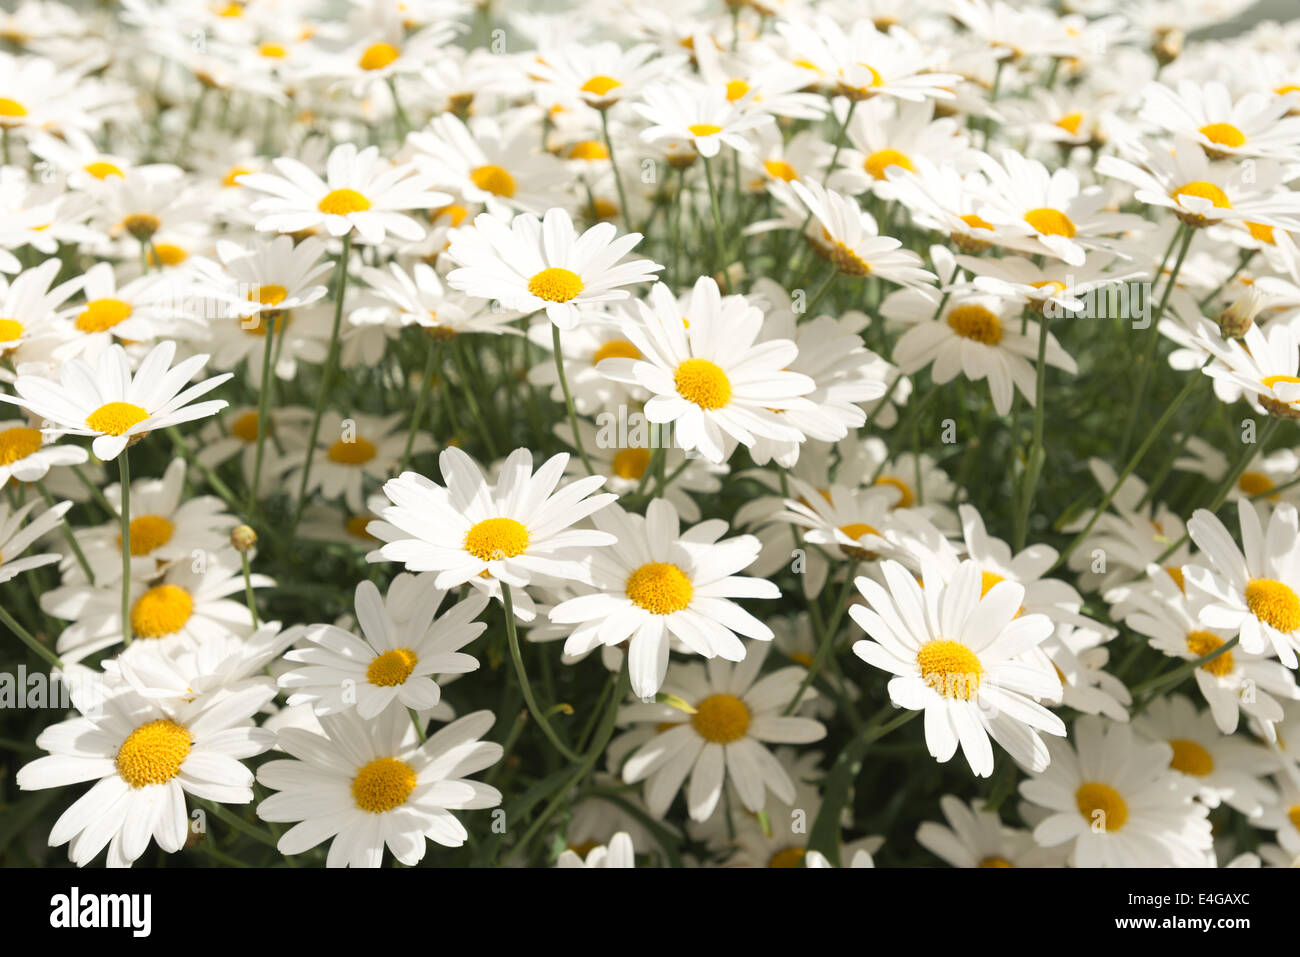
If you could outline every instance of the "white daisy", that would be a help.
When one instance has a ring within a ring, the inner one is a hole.
[[[563,850],[557,860],[555,866],[561,868],[635,868],[635,852],[630,835],[625,832],[618,832],[610,840],[608,846],[598,845],[588,849],[584,858],[572,849]]]

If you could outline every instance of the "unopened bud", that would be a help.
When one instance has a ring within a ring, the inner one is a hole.
[[[1240,339],[1245,336],[1266,304],[1266,298],[1257,288],[1252,285],[1220,314],[1218,324],[1221,334],[1226,338]]]
[[[257,535],[253,528],[245,524],[240,524],[233,529],[230,536],[230,542],[236,551],[242,554],[251,550],[257,543]]]
[[[1158,32],[1152,47],[1152,52],[1160,66],[1164,67],[1179,57],[1182,51],[1185,39],[1185,33],[1179,28],[1167,28]]]

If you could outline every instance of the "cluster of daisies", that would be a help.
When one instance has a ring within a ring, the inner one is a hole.
[[[67,700],[0,712],[0,801],[25,823],[0,835],[0,858],[26,863],[147,864],[322,866],[1294,866],[1300,858],[1300,445],[1300,26],[1269,24],[1217,41],[1197,33],[1233,20],[1246,0],[674,0],[526,5],[450,0],[126,0],[94,9],[25,0],[0,20],[0,665],[50,676]]]

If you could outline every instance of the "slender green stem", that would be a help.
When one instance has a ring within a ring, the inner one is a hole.
[[[594,470],[584,447],[579,429],[577,416],[564,367],[560,329],[552,323],[553,357],[559,382],[565,401],[567,415],[575,446],[588,475],[595,475]]]
[[[1043,438],[1045,407],[1045,383],[1046,363],[1045,356],[1049,333],[1049,320],[1045,311],[1040,318],[1040,331],[1037,355],[1037,373],[1033,430],[1020,497],[1019,507],[1013,527],[1013,548],[1017,553],[1024,548],[1027,535],[1029,515],[1044,460]]]
[[[7,625],[13,632],[27,647],[52,666],[61,669],[65,666],[59,657],[22,626],[4,607],[0,605],[0,621]]]
[[[441,363],[442,344],[430,336],[424,371],[401,461],[399,472],[405,472],[409,465],[413,447],[435,377]]]
[[[465,348],[462,339],[458,338],[452,345],[452,355],[459,375],[461,388],[471,415],[479,429],[480,436],[489,454],[495,459],[497,455],[493,435],[478,400],[477,392],[465,354]]]
[[[783,715],[790,715],[797,709],[807,690],[825,661],[831,656],[834,639],[854,588],[854,578],[858,562],[854,560],[848,564],[845,580],[843,584],[834,609],[826,624],[814,658],[796,692],[783,711]]]
[[[707,158],[702,158],[705,171],[714,228],[715,245],[717,261],[715,265],[714,271],[724,270],[726,266],[726,245],[718,195],[715,185],[711,161]]]
[[[66,541],[87,578],[88,583],[93,585],[95,581],[94,575],[65,515],[60,517],[60,527]],[[34,484],[47,507],[51,508],[55,507],[54,498],[42,480],[37,480]]]
[[[247,552],[241,552],[240,556],[243,576],[246,600],[251,615],[254,629],[261,627],[251,579],[251,571],[249,559]]]
[[[132,629],[130,617],[130,595],[132,579],[130,537],[130,482],[129,451],[126,447],[118,455],[120,482],[120,528],[122,567],[121,598],[121,614],[124,643],[128,646],[132,640]]]
[[[1135,699],[1140,692],[1147,692],[1135,706],[1133,715],[1140,714],[1154,697],[1157,690],[1167,685],[1174,684],[1186,678],[1198,668],[1231,651],[1241,641],[1238,634],[1204,656],[1188,661],[1169,671],[1136,685],[1131,690]]]
[[[581,756],[566,745],[552,727],[537,702],[524,666],[516,625],[510,586],[502,582],[501,585],[510,653],[522,695],[530,713],[552,745],[569,761],[581,761]]]
[[[632,233],[630,213],[622,177],[616,159],[615,152],[608,126],[608,110],[600,110],[602,132],[620,203],[620,206],[625,232]]]
[[[849,104],[844,121],[838,127],[834,143],[833,151],[822,182],[824,186],[834,172],[836,163],[845,143],[849,126],[857,107],[859,101],[853,98]]]
[[[281,319],[282,313],[274,313],[269,321],[270,325],[265,332],[257,417],[257,433],[253,477],[248,493],[246,512],[251,518],[257,505],[264,457],[265,441],[270,428],[269,420],[273,382],[273,364],[276,327],[278,318],[280,326],[287,325],[287,319]],[[259,315],[258,322],[268,321]]]
[[[408,712],[410,716],[418,737],[421,743],[427,740],[427,734],[425,728],[425,723],[421,720],[417,711],[413,708],[407,708]]]

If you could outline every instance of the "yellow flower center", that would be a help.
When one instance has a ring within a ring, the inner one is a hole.
[[[349,465],[358,465],[366,463],[375,457],[377,450],[373,443],[361,437],[357,437],[350,441],[338,440],[331,445],[328,454],[329,459],[335,463]]]
[[[697,733],[708,741],[722,744],[731,743],[744,737],[751,722],[751,714],[747,705],[735,695],[719,693],[705,698],[696,705],[696,713],[691,716],[691,723]]]
[[[908,156],[896,150],[890,149],[885,149],[873,153],[867,157],[864,163],[864,169],[874,178],[878,180],[885,179],[886,171],[891,167],[900,167],[906,170],[914,172],[914,167]]]
[[[110,176],[116,176],[120,178],[124,178],[124,174],[120,168],[109,162],[100,160],[90,163],[84,167],[84,171],[100,181],[105,180]]]
[[[345,188],[334,190],[326,194],[318,203],[318,210],[328,215],[334,215],[345,216],[352,213],[369,210],[371,205],[369,200],[363,195],[355,190]]]
[[[403,684],[409,677],[418,662],[418,657],[411,649],[399,648],[384,653],[373,659],[367,669],[366,676],[370,684],[385,687],[390,687]]]
[[[16,426],[0,431],[0,466],[8,466],[37,452],[43,445],[42,435],[39,430],[21,426]]]
[[[1288,811],[1287,815],[1289,820],[1293,827],[1300,829],[1300,805],[1292,805]]]
[[[1261,384],[1271,389],[1278,383],[1285,383],[1296,384],[1300,383],[1300,377],[1288,375],[1275,375],[1268,376],[1261,380]]]
[[[745,80],[737,78],[729,81],[726,87],[726,96],[727,100],[733,102],[741,99],[749,93],[751,87]]]
[[[287,51],[282,45],[274,43],[264,43],[259,46],[258,51],[261,56],[267,58],[281,59],[287,57]]]
[[[107,331],[131,316],[133,310],[129,303],[118,299],[107,298],[89,301],[75,322],[77,330],[88,333],[95,333]]]
[[[463,545],[466,551],[481,561],[490,561],[516,557],[527,549],[530,540],[528,530],[522,523],[510,518],[499,517],[480,521],[471,527],[466,534]]]
[[[1232,205],[1225,192],[1214,184],[1207,181],[1193,181],[1180,186],[1174,191],[1173,198],[1177,200],[1181,196],[1185,195],[1192,196],[1208,200],[1216,208],[1231,209]]]
[[[1257,241],[1271,245],[1275,244],[1274,229],[1272,226],[1258,223],[1246,222],[1245,224],[1251,236]]]
[[[1200,127],[1199,132],[1214,144],[1237,149],[1246,143],[1246,136],[1236,127],[1227,123],[1213,123]]]
[[[1201,630],[1197,630],[1189,633],[1186,638],[1186,644],[1189,651],[1198,658],[1211,654],[1224,644],[1224,640],[1209,632]],[[1223,677],[1231,673],[1234,668],[1233,652],[1228,651],[1201,666],[1203,670],[1216,677]]]
[[[391,44],[384,42],[380,42],[369,46],[362,54],[359,60],[359,65],[363,70],[372,71],[382,69],[398,59],[401,54],[400,50]]]
[[[988,222],[981,217],[975,214],[966,214],[958,217],[970,227],[992,231],[994,227]]]
[[[140,638],[160,638],[175,634],[187,623],[193,612],[193,600],[188,591],[174,584],[163,584],[149,589],[136,602],[130,613],[132,631]]]
[[[185,249],[175,244],[163,243],[151,244],[148,253],[148,259],[151,265],[176,266],[188,259],[189,254]]]
[[[24,327],[22,323],[17,320],[11,319],[0,319],[0,343],[11,342],[18,340],[24,333]]]
[[[572,159],[590,161],[600,161],[609,159],[609,152],[605,145],[597,140],[585,140],[575,144],[569,149],[568,157]]]
[[[470,175],[471,180],[478,188],[498,196],[513,197],[516,190],[516,182],[512,175],[505,169],[498,165],[488,164],[474,169]]]
[[[806,854],[806,849],[798,847],[790,847],[776,853],[769,859],[768,868],[798,868],[803,867]]]
[[[159,515],[143,515],[131,520],[129,524],[129,533],[130,537],[129,548],[131,554],[138,557],[146,556],[169,542],[174,532],[174,524],[169,520]],[[117,539],[120,546],[120,533]]]
[[[133,788],[166,783],[178,775],[192,747],[193,740],[187,728],[169,719],[158,719],[139,726],[128,735],[118,750],[115,760],[116,771]]]
[[[147,240],[159,231],[162,225],[161,220],[155,215],[148,213],[135,213],[125,217],[122,222],[123,227],[133,236],[142,242]]]
[[[0,117],[20,118],[27,115],[28,111],[22,104],[15,100],[4,97],[0,97]]]
[[[774,178],[789,182],[797,178],[798,175],[796,169],[787,161],[770,159],[763,162],[764,168],[768,174]]]
[[[1238,481],[1239,488],[1244,494],[1252,496],[1261,495],[1269,492],[1276,486],[1268,476],[1258,472],[1248,471],[1242,474]]]
[[[1056,121],[1055,125],[1073,136],[1077,136],[1085,115],[1081,112],[1072,112],[1063,116]]]
[[[345,531],[352,536],[361,539],[369,539],[374,538],[367,531],[368,524],[373,520],[370,516],[363,515],[349,517],[344,524]]]
[[[990,346],[997,345],[1002,340],[1003,332],[1000,320],[992,311],[981,305],[969,304],[956,307],[949,312],[946,320],[951,329],[959,336]]]
[[[1012,869],[1016,866],[1003,857],[997,856],[989,856],[980,861],[977,867],[987,869]]]
[[[274,306],[284,301],[287,296],[287,290],[283,286],[271,284],[257,286],[254,291],[249,292],[248,299],[266,306]]]
[[[650,449],[632,447],[619,450],[614,456],[612,462],[612,469],[615,475],[624,479],[639,480],[644,473],[649,463],[651,456]]]
[[[361,767],[352,781],[351,790],[357,808],[372,813],[384,813],[403,805],[418,783],[416,773],[407,763],[392,757],[374,759]]]
[[[551,302],[567,302],[577,297],[585,288],[580,276],[570,270],[558,267],[549,267],[533,275],[528,282],[528,291],[538,298]]]
[[[969,701],[978,689],[983,671],[979,658],[966,646],[958,642],[946,639],[934,639],[923,644],[917,654],[917,663],[925,683],[945,698],[959,698]]]
[[[1183,571],[1181,567],[1173,566],[1167,566],[1163,569],[1175,583],[1181,591],[1185,593],[1185,583]]]
[[[147,411],[140,406],[124,402],[112,402],[102,406],[90,414],[86,420],[87,426],[94,431],[113,436],[121,436],[134,426],[149,417]]]
[[[843,241],[835,241],[830,249],[829,258],[839,271],[851,276],[861,277],[870,274],[871,266]]]
[[[1120,793],[1108,785],[1097,782],[1085,782],[1076,791],[1076,803],[1080,812],[1090,823],[1109,833],[1119,831],[1124,825],[1128,816],[1127,806]]]
[[[1201,745],[1194,741],[1186,739],[1175,739],[1168,742],[1173,750],[1170,767],[1174,769],[1193,776],[1206,776],[1214,770],[1214,761],[1209,752]]]
[[[714,124],[701,123],[703,124],[693,124],[688,127],[689,132],[694,136],[700,137],[714,135],[722,131],[722,127]]]
[[[596,75],[587,80],[579,89],[583,92],[593,94],[598,96],[602,96],[611,90],[622,85],[620,81],[605,75]]]
[[[900,496],[893,508],[909,508],[915,503],[915,496],[910,486],[902,480],[891,476],[881,476],[875,480],[875,485],[887,485],[895,488],[900,492]]]
[[[625,587],[626,596],[636,605],[656,615],[668,615],[689,607],[693,593],[693,587],[690,578],[674,563],[651,562],[640,566],[628,577]]]
[[[608,358],[623,358],[638,359],[643,358],[637,347],[629,341],[621,339],[615,339],[604,343],[594,352],[591,363],[595,365]]]
[[[1276,579],[1251,579],[1245,588],[1245,595],[1247,606],[1256,617],[1281,632],[1288,633],[1300,628],[1300,598],[1292,588]]]
[[[1071,238],[1076,234],[1076,227],[1065,213],[1057,209],[1044,207],[1031,210],[1024,215],[1024,220],[1039,233],[1043,235],[1055,235]]]
[[[250,411],[242,414],[232,423],[230,431],[236,437],[247,443],[255,442],[258,436],[259,426],[259,420],[257,411]]]
[[[680,396],[706,410],[712,410],[726,407],[731,399],[732,393],[731,384],[725,372],[713,362],[705,359],[692,358],[684,360],[677,368],[674,377],[674,384]]]
[[[996,573],[985,571],[981,571],[981,599],[996,585],[1005,580],[1004,577]]]
[[[225,175],[221,181],[223,186],[228,187],[233,187],[239,185],[237,182],[238,177],[251,174],[255,171],[250,168],[242,166],[234,166]]]

